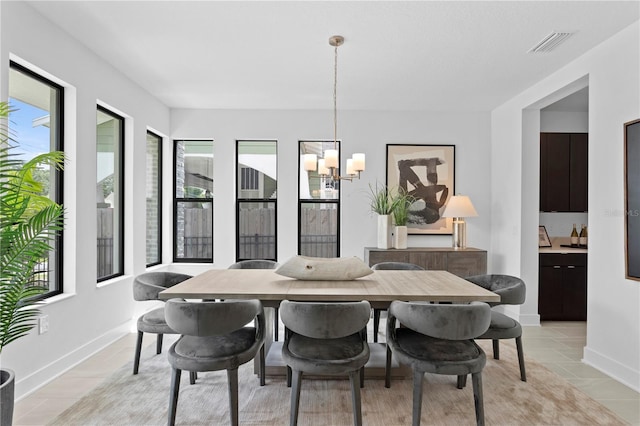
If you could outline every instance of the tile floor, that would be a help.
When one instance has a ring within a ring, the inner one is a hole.
[[[586,322],[544,322],[541,327],[524,327],[523,333],[525,357],[537,361],[561,376],[578,388],[616,413],[631,425],[640,425],[640,394],[581,362],[582,350],[586,341]],[[32,425],[43,425],[50,421],[120,367],[132,360],[135,344],[135,333],[124,337],[47,385],[16,403],[13,426]],[[145,338],[145,344],[154,344],[156,338]]]

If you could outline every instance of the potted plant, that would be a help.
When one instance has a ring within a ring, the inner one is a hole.
[[[373,213],[378,214],[377,235],[377,248],[387,249],[392,247],[392,237],[391,233],[392,229],[392,217],[395,207],[396,200],[391,190],[384,186],[379,187],[377,183],[375,187],[370,186],[370,207]]]
[[[394,197],[393,202],[393,216],[395,225],[393,235],[393,247],[397,249],[407,249],[407,235],[408,233],[406,225],[409,217],[410,207],[415,200],[416,199],[404,191],[400,190]]]
[[[36,324],[39,313],[37,297],[48,289],[34,285],[34,280],[41,271],[37,271],[37,265],[44,260],[52,249],[52,244],[63,225],[63,207],[40,193],[43,185],[34,178],[34,171],[39,167],[44,165],[61,169],[64,161],[64,153],[57,151],[41,154],[26,162],[20,160],[14,150],[13,141],[9,136],[7,121],[10,109],[6,102],[0,102],[0,301],[0,354],[6,345],[27,334]],[[3,367],[0,371],[0,424],[11,425],[13,414],[14,390],[14,372]]]

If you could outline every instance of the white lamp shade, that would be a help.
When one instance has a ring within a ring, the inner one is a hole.
[[[326,167],[325,163],[325,159],[319,159],[318,162],[318,173],[319,175],[328,176],[330,172],[328,168]]]
[[[363,153],[354,153],[352,157],[353,161],[353,168],[356,172],[360,172],[365,170],[365,154]]]
[[[324,154],[325,162],[325,166],[329,168],[338,168],[338,151],[334,149],[327,149]]]
[[[457,195],[451,197],[447,203],[444,211],[441,217],[474,217],[478,215],[471,201],[468,196],[461,195]]]
[[[304,170],[309,171],[315,171],[317,168],[317,155],[315,154],[305,154],[304,157]]]

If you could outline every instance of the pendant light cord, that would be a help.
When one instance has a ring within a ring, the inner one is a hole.
[[[338,50],[338,46],[335,46],[334,51],[334,85],[333,89],[334,117],[334,149],[338,150],[337,149],[337,64]]]

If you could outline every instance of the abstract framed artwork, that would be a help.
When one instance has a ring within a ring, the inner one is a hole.
[[[626,278],[640,281],[640,119],[624,123],[625,187],[625,230]]]
[[[447,201],[454,194],[455,186],[455,145],[419,145],[387,144],[386,161],[387,166],[386,175],[386,184],[389,189],[405,191],[415,199],[410,209],[407,225],[409,234],[452,234],[452,221],[441,216]]]

